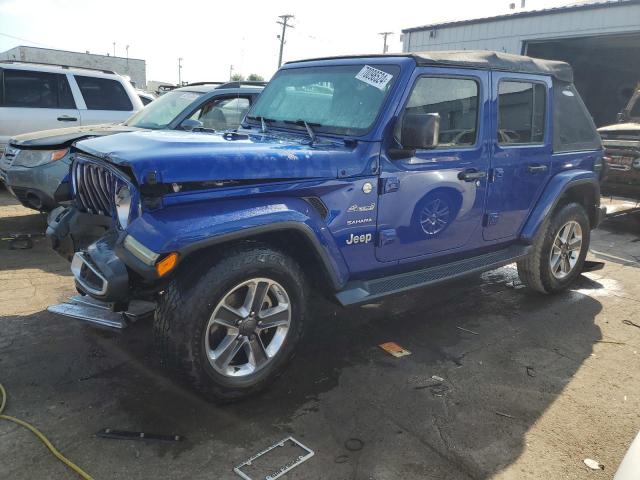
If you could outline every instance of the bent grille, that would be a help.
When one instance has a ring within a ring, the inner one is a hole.
[[[76,202],[79,209],[85,212],[104,215],[111,216],[115,215],[116,208],[115,203],[115,194],[120,185],[125,185],[125,182],[105,166],[92,162],[77,158],[72,167],[72,180],[75,193]]]

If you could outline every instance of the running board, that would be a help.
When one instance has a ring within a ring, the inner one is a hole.
[[[338,301],[344,306],[366,302],[381,297],[415,288],[433,285],[473,274],[495,269],[526,257],[532,246],[515,245],[505,249],[446,264],[372,280],[354,281],[348,283],[345,288],[336,294]]]
[[[94,325],[111,329],[121,330],[127,327],[128,320],[135,320],[154,311],[155,306],[152,302],[134,301],[131,302],[127,311],[113,311],[114,305],[111,303],[102,302],[91,297],[80,295],[72,296],[67,302],[61,304],[49,306],[47,310],[53,313],[85,321]]]

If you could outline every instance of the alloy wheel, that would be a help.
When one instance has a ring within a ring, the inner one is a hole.
[[[572,220],[563,225],[557,233],[552,246],[550,254],[549,263],[553,276],[558,279],[563,279],[569,275],[573,270],[577,262],[581,252],[582,246],[582,230],[579,223]]]
[[[291,307],[289,297],[285,289],[276,281],[266,278],[255,278],[243,282],[230,289],[216,306],[208,322],[205,332],[205,349],[210,364],[218,373],[230,377],[245,377],[254,373],[268,365],[282,348],[290,328],[291,318]]]

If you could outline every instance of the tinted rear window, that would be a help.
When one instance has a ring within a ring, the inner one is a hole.
[[[129,111],[133,110],[132,104],[124,88],[120,82],[110,79],[80,76],[76,75],[75,77],[84,99],[88,110],[102,110]]]
[[[554,81],[554,140],[553,144],[555,152],[583,150],[596,150],[601,148],[601,141],[591,116],[586,108],[574,86],[563,82]]]
[[[62,74],[19,70],[3,70],[3,90],[2,105],[9,107],[36,108],[75,108],[75,103],[66,76]]]

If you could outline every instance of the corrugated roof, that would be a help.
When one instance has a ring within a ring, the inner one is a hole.
[[[411,32],[444,28],[449,27],[492,22],[498,20],[505,20],[515,18],[520,18],[538,16],[575,11],[596,9],[630,5],[633,4],[640,4],[640,0],[610,0],[606,1],[582,3],[562,6],[544,9],[527,11],[482,18],[447,22],[432,24],[403,29],[401,33],[407,33]]]

